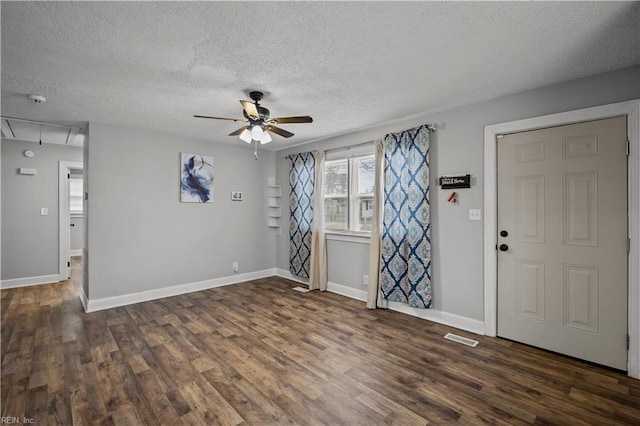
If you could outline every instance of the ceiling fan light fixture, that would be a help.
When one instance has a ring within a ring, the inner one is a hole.
[[[250,144],[255,142],[255,150],[254,154],[257,154],[257,147],[258,143],[265,144],[272,142],[272,133],[284,138],[290,138],[295,134],[276,126],[282,124],[312,123],[313,119],[309,116],[294,116],[270,118],[270,110],[260,105],[259,102],[263,98],[264,94],[258,91],[253,91],[248,94],[253,101],[241,100],[243,118],[229,118],[213,116],[194,115],[195,118],[200,118],[231,121],[243,123],[243,126],[228,134],[233,137],[238,136],[243,141]]]
[[[240,139],[247,143],[251,143],[252,141],[252,131],[251,133],[248,129],[244,129],[240,135],[239,136]]]
[[[260,125],[254,125],[251,130],[251,135],[253,139],[254,140],[259,141],[262,139],[264,132]]]
[[[261,139],[260,140],[261,144],[266,144],[272,141],[272,139],[270,135],[267,131],[264,131]]]

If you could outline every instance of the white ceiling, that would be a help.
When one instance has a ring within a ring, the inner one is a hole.
[[[195,114],[241,118],[240,99],[248,99],[248,91],[256,89],[266,92],[262,105],[270,109],[272,116],[311,115],[315,122],[280,126],[297,134],[289,140],[276,136],[268,148],[277,149],[432,110],[465,104],[640,63],[640,2],[223,2],[1,2],[2,82],[2,116],[76,125],[92,121],[143,127],[215,142],[243,143],[226,135],[238,128],[238,123],[191,118]],[[47,97],[47,103],[36,105],[26,99],[33,92]]]

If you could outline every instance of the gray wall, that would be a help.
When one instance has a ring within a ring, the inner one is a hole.
[[[67,161],[82,162],[82,148],[48,144],[40,146],[36,143],[2,140],[2,225],[2,280],[58,274],[59,248],[58,228],[59,224],[58,213],[58,173],[59,161]],[[37,169],[37,174],[33,176],[19,175],[17,170],[22,167]],[[32,150],[36,155],[32,158],[28,158],[23,155],[24,150]],[[48,207],[48,216],[40,216],[41,207]]]
[[[267,225],[266,189],[268,176],[275,176],[275,154],[261,152],[257,162],[252,151],[245,143],[225,144],[215,141],[199,141],[136,128],[128,128],[92,122],[89,126],[88,161],[85,165],[89,196],[88,225],[88,272],[90,276],[88,294],[90,300],[129,294],[233,275],[232,262],[238,260],[240,274],[274,268],[275,263],[275,233]],[[180,203],[180,152],[196,153],[213,156],[214,174],[213,204]],[[232,190],[243,191],[244,202],[232,202],[229,197]]]
[[[323,150],[360,143],[383,137],[386,133],[398,131],[426,123],[437,123],[442,127],[432,134],[431,157],[431,210],[433,250],[433,309],[483,321],[483,221],[468,221],[468,209],[483,207],[483,129],[487,125],[640,98],[640,67],[636,66],[543,88],[505,96],[484,102],[414,117],[409,119],[322,141],[277,152],[277,180],[282,184],[285,206],[290,189],[288,183],[288,162],[283,158],[289,154],[317,149]],[[354,288],[364,289],[361,276],[368,271],[368,245],[329,240],[327,247],[329,281]],[[445,201],[451,191],[443,191],[436,184],[438,175],[463,172],[472,174],[472,188],[458,191],[460,203],[452,205]],[[283,213],[283,236],[277,238],[277,267],[288,270],[288,216]]]

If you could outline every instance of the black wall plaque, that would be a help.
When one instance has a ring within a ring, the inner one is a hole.
[[[457,176],[443,176],[439,178],[439,183],[442,189],[451,189],[466,188],[470,188],[470,174],[465,175]]]

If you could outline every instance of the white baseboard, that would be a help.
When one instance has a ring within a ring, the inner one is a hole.
[[[85,312],[92,312],[163,298],[234,284],[277,275],[275,268],[252,272],[196,282],[188,283],[136,293],[98,299],[93,299],[89,298],[86,303]]]
[[[409,305],[398,302],[389,302],[388,309],[431,321],[470,332],[481,335],[484,335],[484,322],[470,318],[461,316],[454,314],[433,309],[422,309],[410,307]]]
[[[292,274],[290,271],[278,268],[276,268],[276,272],[275,275],[284,278],[297,282],[307,285],[309,284],[309,280],[298,277]]]
[[[11,279],[2,280],[0,283],[0,288],[4,289],[20,287],[38,285],[42,284],[55,283],[61,281],[60,275],[56,274],[49,275],[30,277]]]
[[[83,254],[83,249],[78,249],[74,250],[70,250],[70,256],[82,256]]]
[[[82,304],[85,312],[88,312],[87,307],[88,309],[88,299],[85,293],[84,288],[85,287],[81,287],[79,297]]]
[[[449,326],[477,334],[484,335],[484,322],[470,318],[461,316],[454,314],[432,309],[423,309],[413,308],[405,304],[397,302],[389,302],[388,309],[423,319]],[[328,291],[361,301],[366,302],[367,298],[367,291],[331,282],[328,282],[327,287]]]
[[[327,282],[327,291],[338,294],[358,300],[366,302],[367,298],[367,292],[364,290],[354,288],[331,282]]]

